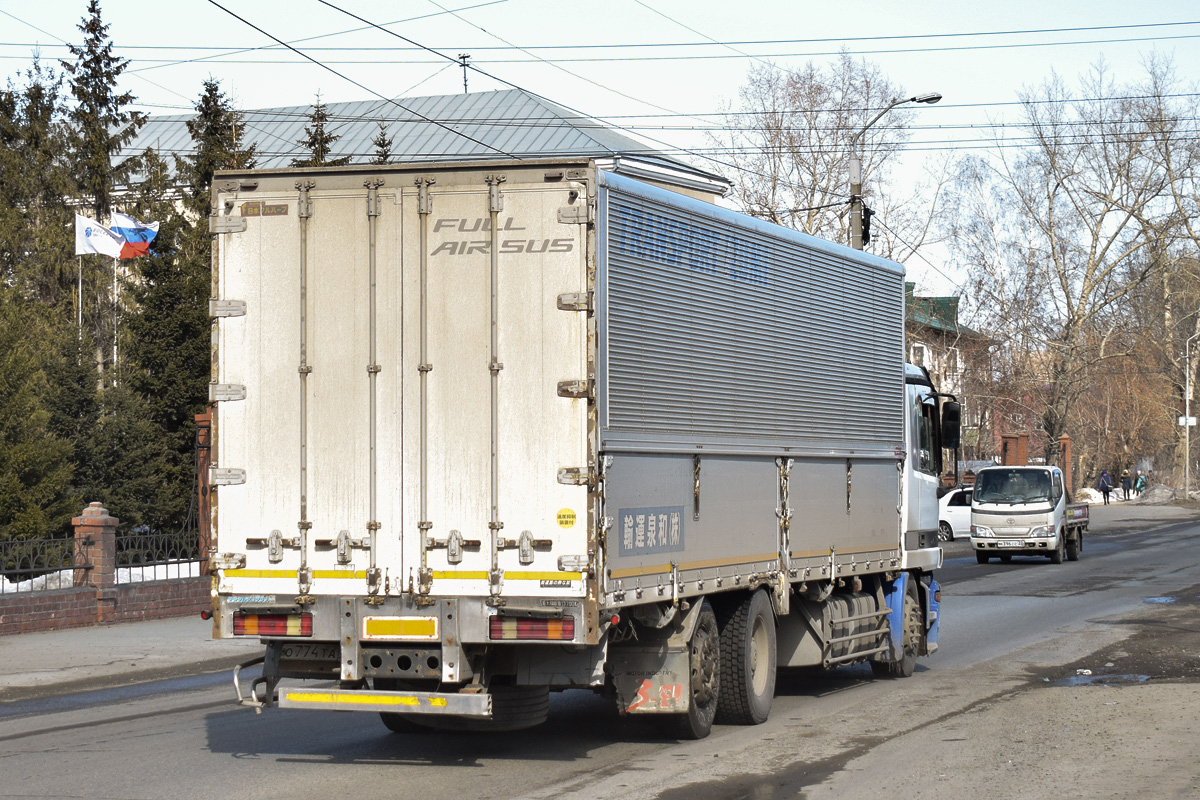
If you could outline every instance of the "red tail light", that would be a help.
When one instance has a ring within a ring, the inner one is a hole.
[[[489,622],[489,637],[493,640],[574,640],[575,619],[569,616],[559,619],[523,618],[492,616]]]
[[[236,614],[233,618],[233,631],[235,635],[280,636],[313,636],[313,618],[311,613],[289,614]]]

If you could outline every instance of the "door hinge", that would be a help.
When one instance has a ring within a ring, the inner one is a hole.
[[[592,292],[581,292],[577,293],[566,293],[558,295],[557,300],[557,309],[566,311],[589,312],[593,310],[592,297]]]
[[[246,470],[238,468],[226,468],[210,467],[210,485],[233,485],[244,484],[246,481]]]
[[[221,234],[238,233],[246,231],[247,227],[247,222],[245,218],[240,216],[216,215],[209,216],[209,232],[215,234]]]
[[[246,301],[240,300],[224,300],[213,298],[209,300],[209,317],[216,318],[238,317],[245,316],[247,309]]]
[[[590,399],[594,397],[594,381],[590,379],[576,380],[561,381],[557,383],[557,395],[560,397],[581,399],[586,398]]]
[[[560,468],[557,473],[557,482],[564,485],[587,486],[593,486],[595,483],[595,477],[593,472],[587,468]]]
[[[580,203],[582,204],[560,207],[557,212],[557,219],[560,224],[573,224],[577,225],[588,224],[593,221],[592,212],[592,207],[590,203]]]
[[[235,384],[229,384],[209,383],[209,403],[219,402],[238,401],[246,399],[247,391],[245,385]]]

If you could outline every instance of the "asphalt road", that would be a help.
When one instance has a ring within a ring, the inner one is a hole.
[[[769,722],[753,728],[719,727],[701,743],[664,740],[641,721],[619,719],[608,701],[580,691],[554,697],[549,723],[531,731],[491,735],[438,733],[392,734],[371,714],[270,711],[261,715],[233,706],[230,687],[210,680],[178,680],[104,693],[29,701],[0,721],[0,798],[245,798],[375,796],[438,798],[595,798],[694,800],[722,798],[848,797],[883,791],[968,798],[1089,796],[1048,768],[1040,779],[1011,794],[982,771],[988,764],[988,708],[1005,717],[1005,704],[1028,699],[1027,734],[1057,744],[1060,711],[1039,720],[1035,712],[1051,694],[1030,694],[1104,655],[1146,625],[1147,599],[1192,596],[1200,584],[1200,565],[1192,555],[1200,544],[1200,527],[1190,522],[1161,525],[1150,532],[1096,523],[1080,562],[1057,565],[1030,558],[978,566],[965,543],[949,543],[940,577],[943,587],[942,650],[919,664],[913,679],[874,681],[861,665],[829,673],[805,671],[783,674]],[[1139,775],[1136,797],[1190,796],[1153,790]],[[1057,690],[1056,702],[1073,703],[1087,688]],[[1173,731],[1193,761],[1199,723],[1188,739]],[[998,757],[1006,761],[1025,745],[1009,744]],[[1133,713],[1122,725],[1154,724]]]

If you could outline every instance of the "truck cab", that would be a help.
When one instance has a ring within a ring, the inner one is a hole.
[[[979,563],[986,563],[994,556],[1007,563],[1013,555],[1047,556],[1054,563],[1078,559],[1087,522],[1087,504],[1071,504],[1061,469],[1053,466],[995,466],[977,472],[971,507],[971,543]]]

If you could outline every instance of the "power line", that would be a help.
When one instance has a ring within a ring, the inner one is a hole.
[[[380,99],[397,107],[450,133],[508,157],[521,160],[515,156],[497,147],[474,138],[438,121],[434,120],[407,107],[395,100],[388,98],[381,94],[337,71],[286,43],[213,0],[208,0],[208,2],[262,34],[304,57],[308,60]]]
[[[471,47],[477,51],[617,49],[695,47],[740,47],[791,44],[813,44],[847,42],[892,41],[905,41],[967,37],[1003,36],[1177,27],[1200,25],[1200,21],[1185,21],[1118,25],[976,31],[852,37],[834,37],[791,39],[737,40],[724,41],[711,38],[639,0],[635,0],[639,5],[706,39],[704,42],[655,42],[589,43],[521,46],[513,45]],[[200,51],[212,50],[229,51],[230,46],[202,45],[128,45],[122,49],[141,50],[177,50]],[[407,23],[459,11],[465,11],[506,2],[506,0],[491,1],[387,23],[383,26]],[[365,51],[403,49],[361,46],[307,47],[311,51]],[[372,26],[362,27],[293,40],[295,44],[367,30]],[[251,52],[277,49],[277,44],[250,48],[232,48],[233,53]],[[0,46],[38,47],[37,43],[0,42]],[[448,50],[456,47],[441,47],[434,49]],[[1069,44],[1090,42],[1065,42]]]

